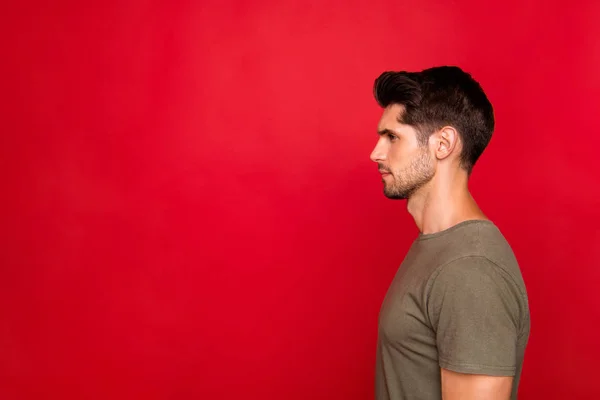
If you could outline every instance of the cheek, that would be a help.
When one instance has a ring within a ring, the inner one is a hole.
[[[414,165],[416,161],[423,157],[423,151],[416,146],[408,148],[408,146],[399,146],[392,146],[388,154],[388,161],[387,165],[390,170],[396,173],[401,173],[406,171]]]
[[[401,146],[393,146],[389,149],[387,159],[389,168],[395,170],[402,169],[403,166],[409,158],[409,155],[403,154]]]

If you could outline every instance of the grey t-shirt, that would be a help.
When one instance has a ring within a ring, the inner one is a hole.
[[[441,367],[457,372],[498,376],[514,376],[511,400],[516,399],[525,351],[529,336],[530,320],[527,293],[518,264],[511,248],[499,230],[492,222],[484,220],[469,220],[437,233],[421,235],[414,241],[391,284],[381,307],[378,331],[375,396],[377,400],[421,400],[441,399]]]

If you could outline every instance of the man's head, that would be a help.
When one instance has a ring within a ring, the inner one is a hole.
[[[374,95],[377,102],[384,110],[377,129],[381,137],[371,155],[371,159],[378,163],[385,185],[384,192],[388,198],[405,199],[432,180],[441,164],[446,168],[457,167],[470,175],[474,165],[490,141],[494,128],[494,116],[492,106],[479,84],[468,74],[457,67],[444,66],[427,69],[420,72],[384,72],[375,80]]]

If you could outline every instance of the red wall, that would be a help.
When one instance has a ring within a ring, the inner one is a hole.
[[[483,3],[479,1],[340,1],[258,2],[106,2],[28,2],[3,11],[1,24],[3,87],[1,165],[4,188],[0,280],[0,398],[5,399],[372,399],[377,313],[385,290],[417,230],[402,203],[385,199],[375,165],[369,161],[380,112],[371,95],[372,82],[383,69],[418,69],[441,64],[457,64],[474,74],[488,92],[497,112],[497,132],[474,172],[471,188],[482,207],[499,225],[517,252],[530,295],[533,328],[520,391],[523,399],[590,399],[600,397],[597,328],[600,322],[599,271],[600,176],[598,167],[600,74],[600,2],[581,1],[575,6],[544,1]]]

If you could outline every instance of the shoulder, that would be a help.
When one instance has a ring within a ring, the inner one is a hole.
[[[428,291],[451,288],[472,291],[476,291],[479,289],[491,289],[503,291],[504,290],[522,292],[522,286],[507,267],[500,264],[496,261],[482,255],[468,255],[453,259],[438,267],[433,271],[427,283],[427,287]]]
[[[484,255],[476,254],[471,254],[451,259],[438,267],[433,271],[428,283],[432,285],[440,281],[454,281],[461,282],[465,285],[482,279],[495,278],[504,274],[508,275],[503,267],[499,265],[494,261]]]
[[[474,221],[464,225],[450,236],[447,244],[439,254],[429,280],[430,285],[440,281],[454,281],[458,284],[466,285],[481,284],[491,281],[513,286],[526,298],[526,291],[518,262],[510,245],[498,227],[490,221]]]
[[[526,293],[523,284],[503,266],[485,256],[477,255],[471,255],[454,259],[437,268],[431,275],[426,286],[427,307],[431,320],[439,320],[441,312],[483,314],[489,315],[501,312],[513,322],[516,327],[523,326],[529,315],[529,310]]]

